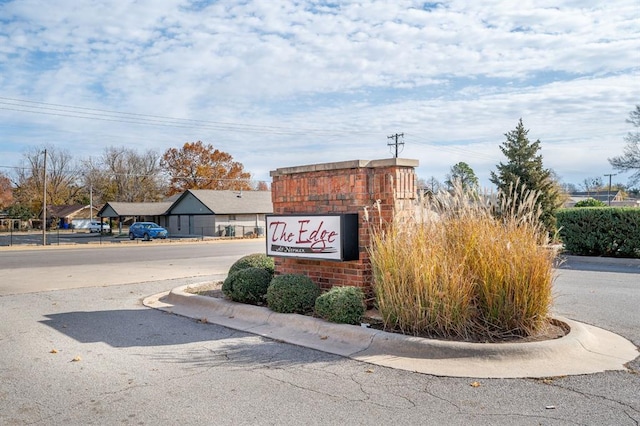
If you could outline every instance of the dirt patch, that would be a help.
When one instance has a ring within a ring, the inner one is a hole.
[[[218,298],[225,298],[225,297],[222,291],[222,287],[223,281],[204,284],[199,285],[195,287],[188,286],[184,291],[187,293]]]
[[[486,335],[469,335],[465,337],[448,337],[435,334],[423,333],[416,334],[415,337],[419,337],[438,340],[477,343],[520,343],[553,340],[566,336],[570,331],[570,327],[566,324],[556,319],[551,318],[545,323],[540,328],[536,333],[525,337],[512,334],[505,334],[498,336],[487,337]],[[363,320],[370,328],[388,332],[409,335],[408,333],[404,333],[400,330],[385,328],[382,319],[373,312],[368,310],[367,315]]]
[[[552,340],[566,336],[570,331],[570,327],[566,324],[556,319],[551,318],[535,334],[525,337],[514,335],[506,335],[495,337],[489,339],[485,336],[468,336],[464,339],[456,338],[445,338],[441,336],[425,334],[418,334],[416,337],[441,340],[458,341],[463,341],[473,343],[520,343]],[[223,281],[219,281],[186,288],[185,292],[204,296],[227,299],[222,290]],[[367,324],[370,328],[394,333],[403,334],[401,330],[385,329],[384,324],[380,315],[376,310],[368,310],[365,314],[362,322]]]

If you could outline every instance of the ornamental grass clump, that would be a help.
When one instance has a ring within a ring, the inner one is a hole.
[[[545,228],[539,220],[540,212],[535,208],[536,194],[528,191],[512,189],[509,194],[486,195],[456,187],[452,193],[439,193],[427,200],[422,200],[413,218],[405,218],[390,224],[372,224],[370,254],[374,277],[374,288],[377,306],[382,316],[385,328],[397,330],[407,334],[481,341],[530,336],[536,333],[547,324],[552,298],[553,266],[554,252],[546,246],[548,240]]]

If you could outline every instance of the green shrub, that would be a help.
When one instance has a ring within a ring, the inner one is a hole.
[[[587,198],[587,199],[579,201],[573,206],[577,208],[588,207],[603,207],[607,206],[604,202],[591,198]]]
[[[305,314],[312,311],[314,307],[316,299],[321,293],[320,289],[309,277],[302,275],[288,274],[274,276],[268,288],[266,296],[268,307],[276,312],[285,313],[296,313]]]
[[[273,258],[269,257],[265,254],[261,253],[256,253],[254,254],[246,255],[235,262],[230,268],[228,274],[230,275],[242,269],[253,267],[257,267],[262,268],[266,270],[273,276],[274,270],[274,262]]]
[[[601,207],[596,208],[564,209],[557,212],[557,217],[559,228],[559,235],[564,245],[565,250],[575,255],[640,258],[640,208]]]
[[[360,324],[365,311],[364,296],[362,289],[350,286],[344,287],[334,287],[329,291],[321,295],[316,299],[315,306],[315,311],[318,316],[329,321],[337,323],[354,324]]]
[[[272,276],[267,270],[257,267],[249,267],[238,271],[228,276],[223,283],[222,288],[223,293],[234,301],[254,305],[263,303],[271,280]]]

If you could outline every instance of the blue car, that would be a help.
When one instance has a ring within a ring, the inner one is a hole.
[[[135,222],[130,226],[129,231],[129,239],[133,240],[137,238],[141,238],[146,241],[157,238],[164,239],[168,237],[168,231],[164,228],[155,223],[151,222]]]

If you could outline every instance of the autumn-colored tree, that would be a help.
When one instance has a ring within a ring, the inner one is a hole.
[[[264,181],[260,181],[257,183],[256,190],[259,191],[269,191],[269,185]]]
[[[11,181],[4,173],[0,173],[0,210],[4,210],[13,204],[13,190]]]
[[[234,161],[230,154],[217,150],[211,144],[205,145],[200,141],[191,143],[187,141],[181,149],[172,148],[167,150],[163,156],[161,164],[170,178],[168,196],[190,189],[233,190],[252,190],[250,182],[251,174],[244,171],[244,167],[241,163]]]
[[[44,182],[45,158],[44,154],[46,149],[46,173],[47,205],[59,205],[72,204],[76,202],[80,189],[78,185],[78,172],[73,163],[73,158],[67,150],[59,149],[54,146],[43,146],[33,148],[24,153],[21,166],[17,168],[14,196],[16,202],[36,212],[42,210]]]

